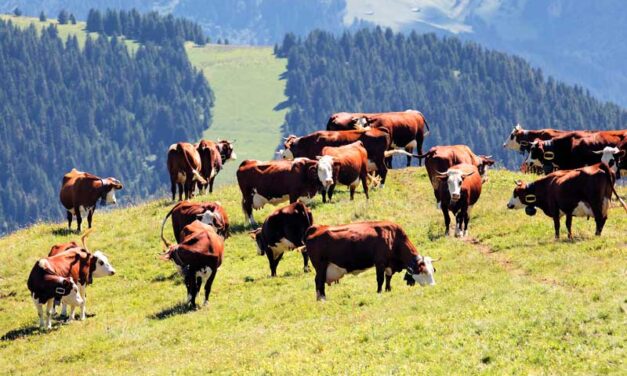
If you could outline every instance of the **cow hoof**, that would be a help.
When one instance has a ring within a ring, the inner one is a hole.
[[[208,305],[208,300],[205,300],[202,305],[203,307],[207,307]]]
[[[304,273],[309,273],[310,271],[310,270],[309,266],[305,266],[303,269]]]

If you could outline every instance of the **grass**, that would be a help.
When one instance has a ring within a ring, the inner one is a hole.
[[[75,239],[77,235],[63,235],[64,224],[40,224],[0,239],[0,358],[0,374],[39,374],[51,369],[64,374],[193,374],[213,372],[221,374],[474,374],[479,373],[502,374],[625,374],[625,275],[627,214],[614,206],[602,237],[595,237],[593,220],[574,219],[575,241],[553,241],[552,221],[541,214],[529,218],[523,212],[504,209],[518,174],[494,170],[472,215],[469,241],[442,237],[443,219],[436,206],[423,168],[394,170],[384,191],[374,191],[368,203],[361,194],[351,203],[345,190],[339,193],[335,203],[323,205],[318,197],[313,204],[314,222],[334,224],[373,219],[390,219],[402,224],[421,253],[441,258],[436,272],[437,285],[431,288],[407,287],[399,274],[392,279],[393,292],[377,295],[374,270],[346,278],[327,289],[327,303],[315,301],[314,273],[303,274],[300,254],[288,253],[278,268],[278,278],[270,278],[266,259],[256,255],[256,248],[243,226],[239,192],[234,185],[224,186],[203,200],[220,200],[226,207],[236,231],[226,242],[225,260],[216,277],[209,306],[189,313],[180,307],[186,292],[172,263],[160,261],[159,226],[171,203],[161,200],[135,207],[96,213],[90,245],[107,253],[118,275],[96,281],[89,289],[88,312],[93,315],[85,321],[59,326],[47,334],[38,332],[36,313],[25,285],[30,268],[55,243]],[[260,221],[275,208],[268,206],[254,215]]]

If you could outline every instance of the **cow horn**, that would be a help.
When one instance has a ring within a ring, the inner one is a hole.
[[[86,243],[88,236],[94,231],[92,228],[88,228],[81,237],[81,239],[82,247],[86,250],[88,250],[87,245],[87,241]]]
[[[516,180],[514,181],[516,185],[517,186],[521,186],[523,185],[523,181],[521,180]]]
[[[471,173],[467,173],[462,176],[467,177],[472,175],[476,172],[474,171],[469,172]]]
[[[597,151],[591,151],[595,154],[603,154],[604,150],[599,150]]]
[[[437,171],[435,171],[438,177],[446,177],[449,175],[445,172],[441,172],[436,170]]]
[[[442,260],[442,257],[440,257],[436,259],[432,259],[431,262],[433,263],[438,262]]]

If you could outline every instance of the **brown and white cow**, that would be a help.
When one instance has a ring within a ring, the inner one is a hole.
[[[571,133],[571,131],[558,130],[549,128],[536,130],[524,130],[521,125],[517,124],[512,131],[509,136],[503,144],[503,147],[512,150],[523,153],[530,150],[530,145],[535,139],[548,140],[565,135],[566,134]],[[578,131],[585,135],[590,133],[586,131]]]
[[[355,190],[361,180],[362,186],[366,197],[368,200],[368,161],[367,152],[360,140],[353,143],[337,147],[324,147],[322,150],[322,156],[318,157],[319,163],[319,168],[326,168],[331,165],[333,169],[334,183],[322,191],[323,202],[326,202],[327,193],[331,201],[335,187],[338,183],[349,186],[350,192],[350,200],[354,199]]]
[[[219,235],[226,239],[229,235],[229,221],[225,208],[218,202],[193,202],[185,200],[176,204],[168,213],[163,220],[161,228],[161,237],[164,242],[163,230],[168,218],[172,216],[172,223],[173,231],[176,241],[180,242],[182,238],[180,234],[183,228],[188,225],[197,220],[213,227]]]
[[[453,166],[464,163],[475,165],[484,182],[487,181],[487,171],[495,162],[490,156],[476,155],[467,145],[448,145],[444,146],[433,146],[426,154],[419,156],[425,159],[425,167],[433,187],[438,209],[442,207],[440,204],[442,200],[439,195],[438,188],[440,185],[440,180],[438,176],[438,172],[444,172]]]
[[[234,141],[218,140],[218,143],[208,140],[202,140],[197,144],[195,146],[200,156],[201,164],[200,174],[207,182],[203,184],[199,180],[197,184],[201,195],[209,188],[209,193],[213,193],[213,186],[215,178],[220,171],[222,170],[223,166],[227,161],[236,159],[236,155],[232,146]]]
[[[288,160],[280,160],[264,162],[249,160],[243,161],[237,171],[237,178],[242,196],[242,208],[245,216],[250,224],[256,227],[257,225],[252,214],[253,209],[261,209],[266,203],[277,204],[288,200],[293,203],[300,199],[308,200],[314,197],[320,189],[333,184],[332,170],[318,170],[318,161],[306,158],[297,158],[292,161]]]
[[[174,202],[178,186],[179,196],[179,201],[182,200],[183,193],[185,193],[185,199],[190,199],[193,195],[195,181],[203,185],[207,184],[207,182],[200,173],[202,164],[200,155],[195,147],[189,143],[181,142],[173,144],[169,147],[167,158],[167,166],[170,177],[171,185],[172,199]]]
[[[303,241],[306,230],[313,224],[313,217],[311,211],[301,202],[296,202],[278,209],[268,216],[261,227],[250,232],[252,238],[256,241],[257,247],[258,255],[266,255],[268,259],[272,277],[276,277],[276,269],[285,252],[295,249],[304,245]],[[307,251],[302,252],[304,266],[303,267],[304,272],[309,272],[308,259]]]
[[[482,187],[482,179],[476,166],[472,164],[463,163],[452,166],[445,172],[438,172],[437,175],[439,182],[437,199],[441,200],[440,205],[443,213],[445,225],[445,235],[449,236],[449,229],[450,223],[449,210],[455,215],[456,221],[456,226],[455,237],[464,237],[468,235],[468,229],[471,210],[478,200],[480,196]]]
[[[93,215],[95,211],[97,202],[100,198],[101,205],[116,204],[117,200],[115,195],[116,191],[123,188],[122,182],[112,177],[103,178],[84,172],[73,169],[70,172],[64,175],[60,192],[60,201],[66,210],[68,223],[68,229],[71,229],[72,217],[76,216],[77,220],[77,232],[81,232],[81,225],[83,216],[87,215],[88,227],[91,228]]]
[[[377,292],[381,294],[384,277],[386,281],[386,292],[391,290],[390,284],[393,273],[406,270],[405,280],[412,286],[417,281],[421,286],[430,285],[435,285],[433,261],[430,257],[420,255],[402,228],[396,223],[385,221],[377,222],[361,222],[336,226],[313,225],[307,231],[305,237],[305,246],[316,272],[315,281],[317,300],[326,300],[325,283],[330,284],[338,281],[346,274],[357,274],[374,266],[376,268]]]
[[[207,305],[212,285],[219,267],[222,263],[224,250],[224,239],[216,233],[213,227],[197,220],[184,227],[181,233],[182,240],[178,244],[170,245],[164,238],[163,240],[167,249],[165,253],[160,256],[164,260],[170,260],[174,262],[179,272],[184,277],[184,281],[187,289],[187,299],[186,303],[192,308],[196,308],[196,297],[203,283],[205,284],[205,299],[203,305]]]
[[[546,215],[554,219],[555,239],[559,239],[560,223],[560,218],[565,215],[569,239],[572,239],[571,225],[573,216],[594,217],[596,224],[596,235],[600,236],[607,218],[610,199],[613,192],[618,197],[614,189],[615,177],[614,173],[604,162],[591,166],[570,170],[562,170],[556,171],[530,184],[526,184],[521,181],[517,181],[512,197],[507,205],[508,209],[516,209],[525,208],[527,215],[535,215],[536,207],[541,209]]]

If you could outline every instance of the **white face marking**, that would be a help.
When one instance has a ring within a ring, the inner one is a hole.
[[[197,219],[201,222],[210,226],[214,226],[215,228],[215,221],[220,219],[220,215],[217,213],[215,213],[210,210],[208,210],[203,213],[198,215],[197,214]]]
[[[93,277],[98,277],[111,276],[115,274],[115,269],[111,265],[106,255],[105,255],[100,251],[96,251],[93,255],[96,259],[96,267],[93,273]]]
[[[454,169],[449,169],[447,172],[448,177],[447,179],[447,183],[449,191],[452,201],[456,201],[460,198],[461,194],[461,190],[463,178],[463,171]]]
[[[521,209],[525,207],[526,205],[523,204],[518,197],[512,196],[510,200],[507,205],[508,209]]]
[[[327,189],[333,184],[333,158],[330,156],[322,156],[318,162],[317,174],[320,181],[324,188]]]
[[[275,259],[285,252],[293,249],[296,248],[294,244],[285,238],[281,238],[279,242],[269,247],[272,251]]]
[[[434,268],[432,264],[432,259],[425,255],[424,260],[426,268],[426,271],[418,274],[412,274],[412,276],[416,282],[418,282],[421,286],[432,285],[436,284],[434,276]]]
[[[619,153],[621,151],[616,147],[606,147],[602,150],[602,154],[601,161],[609,165],[611,169],[611,170],[615,172],[615,174],[618,170],[618,168],[615,157],[614,155]],[[612,165],[610,162],[613,161]]]
[[[226,160],[229,161],[233,160],[233,161],[237,159],[236,153],[233,150],[229,159]]]
[[[520,150],[520,145],[516,140],[516,136],[512,137],[517,129],[516,127],[511,133],[506,140],[503,145],[503,147],[511,150],[518,151]]]
[[[540,167],[542,167],[543,166],[540,160],[536,158],[532,158],[532,153],[530,152],[527,157],[525,161],[526,164],[529,165],[534,165]],[[535,141],[530,144],[531,148],[535,147],[538,143],[539,142]]]
[[[116,189],[114,188],[112,188],[107,194],[105,199],[107,204],[116,204],[117,202],[117,200],[115,194]]]
[[[293,160],[294,158],[294,156],[290,149],[285,149],[287,150],[283,150],[282,156],[281,154],[282,159],[289,160]]]
[[[72,287],[71,292],[67,295],[66,295],[61,298],[61,302],[62,302],[71,306],[77,306],[82,304],[84,300],[82,298],[79,293],[79,291],[78,286],[74,283],[72,283]]]

